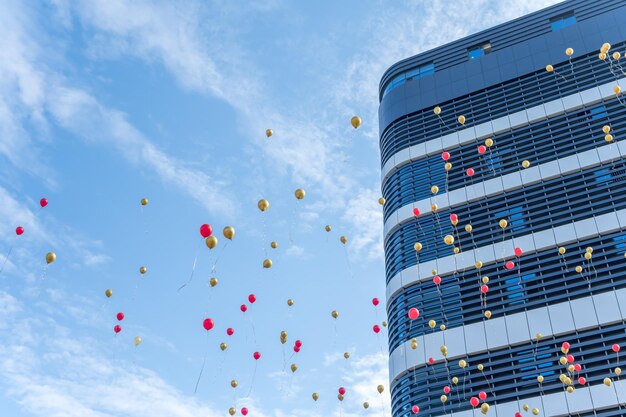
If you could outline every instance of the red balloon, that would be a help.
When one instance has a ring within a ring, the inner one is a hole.
[[[420,210],[418,208],[414,208],[413,211],[414,216],[417,217],[420,215]]]
[[[18,235],[18,236],[23,234],[24,232],[24,228],[22,226],[18,226],[15,231],[16,235]]]
[[[430,357],[428,360],[429,364],[432,364],[430,365],[434,364],[435,361],[433,357]]]
[[[203,322],[203,326],[205,330],[209,331],[210,330],[214,327],[214,323],[213,319],[209,318],[206,318]]]
[[[47,198],[41,198],[40,201],[40,205],[42,208],[47,206],[48,205],[48,201]]]
[[[248,414],[248,409],[244,407],[244,408],[241,409],[241,414],[245,416]]]
[[[517,257],[519,257],[523,254],[523,250],[519,247],[515,247],[514,252]]]
[[[124,317],[124,313],[120,312],[116,314],[118,315],[116,316],[118,321],[122,321],[123,320],[125,316]]]
[[[343,387],[340,387],[338,390],[339,394],[341,395],[345,395],[346,391],[347,390]]]
[[[576,372],[580,372],[582,368],[582,366],[580,364],[576,363],[575,365],[574,363],[574,368]]]
[[[208,224],[202,224],[200,228],[200,233],[202,237],[206,238],[212,235],[212,227]]]
[[[579,384],[584,385],[586,384],[586,378],[581,376],[581,377],[578,378],[578,380]]]
[[[117,334],[121,332],[122,328],[120,325],[115,325],[114,328],[114,332]]]
[[[567,350],[571,349],[570,348],[570,343],[566,342],[563,342],[562,347],[562,349]]]
[[[441,277],[437,275],[435,277],[434,275],[433,281],[435,285],[440,285],[442,281]]]
[[[256,360],[260,359],[261,355],[258,351],[256,352],[254,352],[253,357]]]
[[[226,332],[228,336],[232,336],[234,333],[234,329],[232,328],[228,328],[226,331]]]
[[[295,346],[300,347],[302,346],[302,344],[301,340],[296,340],[295,342]]]
[[[475,174],[475,170],[473,168],[469,168],[466,170],[466,174],[470,177],[471,177]]]
[[[380,331],[381,330],[379,325],[375,325],[373,326],[373,330],[375,333],[379,333]]]
[[[253,294],[251,294],[248,296],[248,300],[251,304],[255,302],[256,300],[256,296]]]
[[[480,400],[484,401],[486,400],[487,396],[486,392],[482,391],[479,394],[479,396]]]
[[[240,307],[240,310],[245,313],[247,310],[247,306],[244,304],[243,303]]]
[[[450,221],[453,222],[457,222],[458,220],[458,216],[456,214],[452,213],[450,216]]]
[[[481,293],[486,294],[488,292],[489,288],[486,284],[483,284],[481,287]]]
[[[443,389],[443,391],[445,394],[449,394],[450,392],[450,388],[449,386],[445,386]]]
[[[409,310],[408,315],[411,320],[414,320],[418,318],[419,316],[419,310],[416,308],[414,307]]]
[[[575,359],[573,355],[567,355],[567,362],[569,363],[573,363]]]
[[[515,417],[522,417],[522,414],[520,412],[516,412],[515,415]]]
[[[515,263],[512,261],[507,261],[505,264],[505,268],[508,270],[510,270],[514,268],[515,267]]]
[[[441,156],[444,161],[448,161],[450,157],[450,153],[444,151],[441,155]]]
[[[412,408],[413,415],[414,414],[418,414],[420,410],[418,406],[416,405],[415,404]]]
[[[478,406],[479,402],[479,399],[476,397],[471,397],[470,402],[470,403],[474,408]]]
[[[378,298],[374,298],[372,299],[372,303],[374,306],[378,306],[379,304],[379,300]]]
[[[612,350],[616,353],[618,353],[620,350],[621,349],[619,344],[613,344],[612,346]]]
[[[294,352],[298,353],[300,351],[300,347],[296,345],[296,347],[295,345],[293,349],[294,351]]]
[[[486,147],[483,145],[479,145],[478,148],[478,153],[482,155],[483,154],[486,152]]]

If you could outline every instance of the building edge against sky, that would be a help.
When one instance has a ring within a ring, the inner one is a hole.
[[[390,359],[389,364],[393,417],[410,416],[417,405],[420,416],[451,415],[457,417],[479,415],[489,406],[488,415],[597,416],[626,416],[626,384],[616,368],[626,368],[626,355],[614,352],[615,345],[626,346],[626,94],[626,3],[622,0],[569,0],[393,64],[381,78],[379,114],[386,269]],[[415,306],[422,314],[412,322],[406,313]],[[599,57],[604,42],[612,45],[604,60]],[[475,410],[470,403],[471,396],[479,399]]]

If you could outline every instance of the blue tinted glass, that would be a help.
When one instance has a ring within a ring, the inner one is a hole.
[[[469,58],[472,59],[481,57],[485,55],[485,52],[483,48],[481,47],[469,51]]]
[[[404,84],[408,80],[412,80],[420,78],[424,76],[434,74],[435,70],[433,63],[414,69],[398,75],[390,81],[384,91],[383,96],[393,89],[400,85]]]
[[[603,105],[590,109],[591,118],[595,120],[601,118],[609,116],[606,110],[606,107]]]
[[[434,64],[429,64],[420,68],[420,75],[422,76],[434,74]]]
[[[562,29],[562,28],[570,26],[576,23],[577,21],[575,16],[569,16],[552,22],[551,26],[553,31],[556,31]]]

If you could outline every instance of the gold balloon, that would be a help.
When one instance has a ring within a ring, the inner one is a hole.
[[[482,281],[484,284],[488,284],[490,280],[488,276],[484,276],[482,277]]]
[[[147,198],[142,198],[140,202],[142,206],[144,206],[148,205],[149,202]]]
[[[300,188],[298,189],[296,189],[294,194],[296,198],[296,199],[300,200],[304,199],[305,195],[306,195],[305,190],[304,190]]]
[[[433,268],[431,271],[431,274],[434,275],[432,276],[437,275],[437,270]]]
[[[236,409],[232,407],[228,409],[230,410],[228,411],[231,416],[235,415],[236,411]]]
[[[439,115],[441,112],[441,108],[438,106],[436,106],[433,110],[433,111],[435,115]]]
[[[416,342],[412,342],[411,345],[411,349],[416,350],[417,348],[417,344]]]
[[[566,365],[567,363],[567,358],[565,357],[560,357],[559,361],[561,365]],[[561,375],[564,377],[565,377],[565,375]]]
[[[460,368],[465,368],[467,366],[467,362],[463,359],[459,360],[458,364]]]
[[[565,50],[565,54],[568,56],[569,56],[573,55],[574,51],[573,48],[570,47]]]
[[[451,235],[446,235],[444,238],[444,243],[448,245],[452,245],[454,242],[454,237]]]
[[[593,247],[587,247],[586,250],[587,253],[593,253]]]
[[[587,260],[590,260],[592,257],[592,253],[587,252],[584,254],[584,258]]]
[[[457,254],[460,252],[460,248],[458,247],[454,247],[453,250],[454,253]]]
[[[613,53],[612,57],[616,60],[620,59],[621,55],[619,51],[618,53],[617,51]]]
[[[482,364],[478,364],[477,367],[478,370],[482,372],[484,369],[484,365]]]
[[[558,252],[560,253],[558,254],[564,255],[566,252],[566,248],[564,247],[559,247]]]
[[[435,185],[436,186],[432,186],[431,189],[432,194],[437,194],[439,191],[439,187]]]
[[[296,364],[291,364],[291,368],[290,366],[292,373],[295,373],[296,372],[298,368]]]
[[[581,273],[582,271],[582,266],[577,266],[576,265],[575,270],[577,273]]]
[[[530,167],[530,161],[526,160],[523,160],[521,164],[524,169],[525,167],[525,169]]]
[[[545,69],[546,69],[547,72],[553,72],[554,70],[553,66],[549,64],[548,64]]]
[[[444,403],[447,401],[447,397],[446,395],[442,395],[440,398],[441,402]]]
[[[481,261],[476,261],[475,263],[475,267],[478,269],[482,268],[483,264],[483,262]]]
[[[383,394],[382,393],[384,390],[384,386],[382,385],[378,385],[377,388],[377,392],[378,390],[379,394]]]
[[[268,138],[272,136],[273,134],[273,130],[271,129],[267,129],[265,133],[266,133],[266,137]]]
[[[436,212],[438,209],[438,205],[435,203],[434,202],[431,206],[431,211]]]
[[[602,128],[603,133],[608,134],[610,132],[611,128],[610,126],[606,125]]]
[[[542,336],[542,334],[540,333],[536,333],[535,337],[537,341],[541,340]]]
[[[146,273],[147,273],[147,267],[143,266],[142,265],[139,269],[140,274],[142,274],[142,275]]]
[[[529,406],[528,404],[524,404],[523,407],[524,411],[528,411],[529,410]]]
[[[222,351],[226,350],[228,346],[227,345],[227,344],[223,342],[221,343],[220,344],[220,348]]]
[[[605,59],[606,61],[607,55],[606,53],[605,53],[600,53],[598,56],[599,59],[604,61]]]
[[[215,287],[218,283],[218,279],[214,277],[212,277],[209,281],[211,287]]]
[[[383,321],[382,324],[383,327],[387,327],[387,321]]]
[[[318,393],[314,392],[313,394],[312,392],[312,399],[315,401],[317,401],[319,397]]]
[[[487,414],[487,411],[488,413],[490,407],[488,403],[483,403],[481,406],[481,411],[483,414]]]
[[[268,269],[272,267],[273,263],[271,259],[265,259],[263,262],[263,268],[264,268]]]
[[[621,368],[620,367],[616,367],[614,370],[615,374],[618,376],[620,376],[622,372]]]
[[[601,48],[601,52],[606,53],[611,49],[611,44],[609,43],[604,43]]]
[[[471,233],[473,229],[474,228],[470,225],[472,224],[469,224],[465,226],[465,231],[469,233]]]
[[[287,302],[288,306],[293,306],[294,304],[294,300],[292,299],[288,299]]]
[[[574,387],[572,386],[568,386],[566,389],[567,392],[569,393],[573,393],[574,391]]]
[[[226,226],[223,230],[223,233],[224,237],[230,240],[232,240],[235,234],[235,230],[234,227],[230,226]]]
[[[351,125],[356,129],[361,126],[362,122],[361,118],[358,116],[353,116],[351,120]]]
[[[544,381],[544,377],[541,375],[540,374],[537,378],[537,380],[539,383],[543,383]]]
[[[386,202],[386,199],[382,197],[381,196],[378,200],[378,203],[382,206],[384,206]]]
[[[434,329],[436,325],[436,321],[434,320],[429,320],[428,324],[431,329]]]
[[[612,380],[610,378],[606,377],[603,381],[604,385],[609,386],[613,385],[612,384]]]
[[[534,415],[539,415],[540,411],[538,408],[533,408],[532,413]]]
[[[338,398],[339,401],[343,401],[344,397],[342,394],[338,394],[337,398]]]
[[[612,142],[614,140],[613,135],[609,134],[606,134],[604,138],[606,142]]]
[[[414,244],[414,247],[415,251],[421,251],[423,247],[421,243],[419,242],[418,242]]]
[[[465,116],[462,115],[458,117],[458,120],[457,118],[459,124],[464,125],[466,121],[466,120]]]
[[[109,298],[113,295],[113,291],[111,289],[107,289],[105,292],[106,297]]]
[[[231,380],[230,384],[232,388],[236,388],[238,386],[238,382],[235,380]]]
[[[269,204],[268,200],[264,199],[260,199],[262,200],[259,200],[257,205],[260,211],[264,212],[264,211],[268,210],[269,206]]]
[[[504,219],[501,219],[498,224],[499,224],[499,227],[503,229],[507,227],[508,225],[508,221]]]
[[[331,227],[330,225],[326,225],[325,228],[326,231],[329,232],[333,229]]]
[[[348,239],[347,238],[346,236],[341,236],[340,239],[341,243],[346,244]]]
[[[345,352],[343,355],[345,359],[349,359],[350,357],[350,356],[349,352]]]
[[[444,357],[447,356],[448,350],[447,346],[443,345],[440,348],[440,350],[442,354]]]
[[[485,146],[489,147],[493,146],[494,142],[495,141],[491,138],[487,138],[489,139],[486,139],[484,143],[485,143]]]
[[[487,319],[490,319],[492,316],[492,312],[490,310],[486,310],[484,314]]]
[[[278,242],[274,241],[273,240],[270,244],[271,248],[276,249],[278,246]]]
[[[448,162],[446,162],[444,166],[444,167],[446,171],[450,171],[452,167],[452,164]]]
[[[206,245],[209,249],[212,249],[216,247],[218,243],[218,239],[213,235],[207,237],[205,241]]]
[[[334,310],[331,312],[331,316],[336,319],[337,319],[339,314],[338,311]]]
[[[54,252],[50,252],[48,253],[47,253],[45,258],[47,263],[48,264],[53,263],[56,259],[56,255]]]
[[[440,326],[440,330],[444,331],[446,330],[446,326],[445,324],[441,324]]]
[[[368,402],[364,402],[363,404],[363,408],[366,409],[370,408],[369,407],[369,403]]]
[[[458,384],[459,381],[458,376],[457,378],[456,376],[452,378],[452,381],[455,385]]]
[[[142,342],[142,338],[138,336],[136,336],[133,340],[133,342],[135,346],[139,346]]]
[[[620,86],[614,86],[613,90],[615,94],[620,94],[621,90]]]

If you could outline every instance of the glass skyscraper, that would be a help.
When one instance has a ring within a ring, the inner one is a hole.
[[[626,2],[622,0],[570,0],[396,63],[381,77],[379,114],[386,265],[387,305],[389,320],[390,377],[393,417],[412,416],[419,406],[419,416],[450,415],[456,417],[481,415],[481,409],[491,416],[626,416],[626,375],[618,375],[626,366],[626,61]],[[420,316],[412,321],[407,314],[411,308],[419,309]]]

